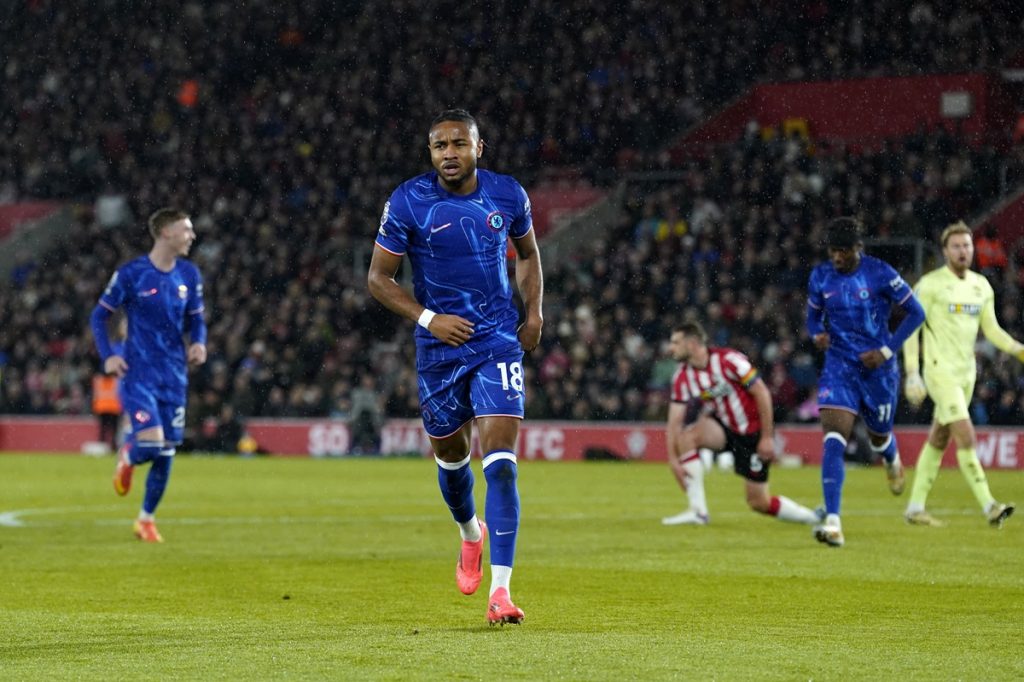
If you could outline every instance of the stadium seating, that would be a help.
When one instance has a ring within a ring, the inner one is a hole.
[[[226,402],[238,416],[416,416],[410,327],[369,299],[363,278],[380,209],[396,182],[426,168],[426,155],[415,151],[432,114],[454,103],[478,113],[487,143],[484,164],[533,184],[544,166],[569,166],[596,186],[622,180],[624,171],[658,171],[631,180],[617,226],[573,256],[548,262],[545,340],[527,368],[531,386],[528,416],[580,419],[659,419],[664,416],[666,371],[660,343],[679,316],[699,315],[716,340],[748,351],[771,379],[782,420],[803,419],[814,380],[813,358],[803,334],[803,288],[823,223],[834,214],[860,212],[876,238],[929,239],[949,218],[975,215],[1006,191],[995,179],[1020,176],[1019,152],[964,146],[954,132],[924,131],[870,152],[820,144],[811,149],[801,127],[772,141],[750,134],[698,158],[675,160],[663,152],[674,140],[754,82],[986,70],[999,65],[1016,37],[1009,10],[969,3],[954,8],[889,6],[874,14],[821,2],[799,17],[786,4],[636,1],[627,5],[496,1],[487,20],[453,4],[450,42],[433,40],[436,30],[415,3],[253,2],[242,21],[231,4],[159,2],[121,6],[117,17],[75,9],[76,3],[31,3],[0,30],[11,55],[4,75],[0,146],[0,195],[10,200],[69,200],[79,207],[77,228],[57,247],[26,263],[22,279],[0,289],[0,350],[4,369],[0,411],[20,413],[82,412],[96,361],[85,318],[114,267],[148,245],[140,220],[156,206],[175,203],[193,212],[200,238],[192,257],[206,274],[211,360],[193,379],[189,427],[194,437],[216,432]],[[1024,394],[1018,365],[983,354],[976,418],[1020,420]],[[1010,266],[999,283],[1002,323],[1020,339],[1024,334],[1017,277],[1024,251],[1010,244]],[[376,402],[357,392],[367,372],[379,378]],[[61,45],[41,60],[40,44]]]

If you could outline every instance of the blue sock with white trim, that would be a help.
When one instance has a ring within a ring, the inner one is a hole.
[[[129,460],[132,465],[138,465],[148,463],[158,457],[164,446],[163,441],[145,440],[134,440],[128,452],[128,456]]]
[[[475,517],[475,504],[473,495],[474,477],[470,464],[470,455],[456,463],[448,463],[434,456],[438,467],[438,481],[442,496],[451,511],[453,518],[460,526],[469,522]]]
[[[146,489],[143,500],[142,510],[145,515],[152,516],[156,509],[166,489],[175,452],[175,448],[162,448],[153,459],[146,479]]]
[[[485,516],[491,535],[490,561],[492,565],[512,567],[514,559],[516,540],[519,524],[520,504],[517,488],[517,467],[515,453],[499,450],[487,454],[483,461],[483,469],[487,484]]]
[[[830,432],[824,435],[823,457],[821,473],[822,479],[823,495],[827,514],[839,514],[842,490],[845,474],[844,456],[847,442],[841,435],[835,432]]]
[[[879,453],[887,464],[892,464],[899,455],[895,439],[892,433],[889,433],[887,440],[880,446],[876,446],[872,443],[870,448],[874,451]]]

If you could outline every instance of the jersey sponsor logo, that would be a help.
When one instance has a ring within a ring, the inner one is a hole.
[[[977,304],[968,304],[950,303],[948,309],[951,314],[964,314],[972,316],[979,316],[981,309],[981,305]]]
[[[147,411],[143,410],[139,410],[134,413],[134,417],[135,421],[141,424],[145,424],[152,419],[151,415]]]
[[[182,284],[178,286],[178,294],[179,298],[183,300],[187,298],[188,294],[188,288],[186,285]]]
[[[905,283],[901,276],[897,276],[889,281],[889,286],[894,289],[898,289]]]
[[[387,201],[384,206],[382,214],[380,220],[380,224],[381,228],[379,231],[383,236],[387,236],[385,231],[383,229],[384,224],[387,222],[389,216],[390,206],[390,201]]]
[[[487,225],[491,230],[496,231],[502,230],[505,224],[505,219],[503,215],[500,211],[494,211],[487,215],[486,221]]]
[[[118,279],[118,272],[115,271],[112,276],[104,292],[104,295],[110,295],[110,294]]]
[[[435,234],[448,228],[453,224],[450,222],[446,223],[446,224],[438,226],[434,226],[430,228],[430,233]]]

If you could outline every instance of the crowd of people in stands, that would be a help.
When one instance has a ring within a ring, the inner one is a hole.
[[[673,322],[695,315],[711,329],[713,342],[742,348],[761,366],[783,421],[813,420],[816,357],[803,332],[804,288],[825,222],[834,215],[860,214],[873,238],[929,239],[951,219],[968,218],[998,198],[1001,179],[1024,178],[1021,151],[968,146],[952,131],[929,131],[868,151],[767,136],[749,128],[740,139],[676,166],[660,149],[754,81],[978,70],[1001,64],[1019,32],[1012,3],[873,3],[809,3],[794,15],[791,4],[747,2],[670,4],[641,0],[614,7],[578,1],[493,2],[484,18],[460,3],[441,3],[448,39],[437,41],[435,20],[415,3],[254,2],[241,17],[230,3],[103,3],[103,7],[31,1],[1,31],[38,36],[34,42],[10,40],[0,97],[0,201],[52,198],[77,201],[76,229],[52,250],[21,256],[9,284],[0,288],[0,412],[87,414],[89,383],[98,366],[85,317],[116,266],[148,247],[143,218],[154,207],[171,204],[191,211],[200,237],[191,257],[205,274],[210,361],[193,379],[189,428],[197,442],[213,443],[250,417],[327,416],[352,419],[358,442],[368,449],[382,418],[419,416],[410,327],[370,300],[363,281],[379,213],[394,184],[428,167],[420,145],[432,114],[454,103],[469,105],[480,118],[486,143],[483,166],[516,175],[528,188],[549,168],[570,165],[599,182],[630,158],[635,168],[667,170],[660,181],[634,182],[614,229],[566,258],[546,261],[545,340],[527,362],[529,418],[663,419],[672,367],[662,349]],[[1020,423],[1024,398],[1020,368],[982,347],[975,423]],[[1019,297],[1022,251],[1008,244],[1005,261],[990,271],[1001,301],[1000,320],[1018,338],[1024,336]],[[36,44],[61,45],[40,60]]]

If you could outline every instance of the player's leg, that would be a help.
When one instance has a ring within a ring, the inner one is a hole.
[[[490,556],[492,578],[489,593],[488,621],[492,623],[520,623],[523,618],[523,612],[511,602],[510,581],[514,562],[520,515],[520,502],[517,483],[518,475],[515,448],[520,420],[514,417],[496,416],[478,417],[481,448],[484,453],[483,470],[487,483],[485,515],[492,534]]]
[[[932,422],[929,434],[915,465],[910,499],[904,513],[905,520],[912,525],[933,526],[941,526],[945,524],[931,516],[926,509],[927,497],[939,473],[944,452],[949,442],[951,434],[949,426],[940,424],[937,420]]]
[[[490,623],[520,623],[524,612],[511,602],[510,581],[514,562],[520,515],[520,501],[517,482],[518,476],[516,449],[520,423],[524,412],[525,392],[521,350],[517,346],[505,352],[498,352],[481,362],[474,370],[470,384],[470,393],[483,455],[483,471],[487,484],[485,516],[491,534],[490,545],[491,580],[487,617]]]
[[[899,374],[895,365],[891,369],[879,368],[869,374],[862,384],[863,407],[862,415],[869,434],[870,448],[882,458],[890,491],[893,495],[901,495],[905,487],[905,474],[896,440],[892,433],[899,389]]]
[[[745,479],[745,490],[747,504],[753,511],[775,517],[779,520],[814,525],[822,520],[816,512],[784,496],[774,496],[770,494],[768,482],[771,462],[765,462],[757,455],[757,442],[760,434],[745,436],[729,433],[727,447],[733,451],[735,457],[734,471]]]
[[[842,490],[845,478],[845,467],[844,454],[854,425],[855,413],[847,409],[832,407],[820,409],[820,417],[824,435],[821,479],[825,508],[825,518],[819,526],[815,526],[815,538],[820,542],[833,546],[842,546],[845,542],[842,530],[840,515]]]
[[[471,466],[470,446],[472,431],[472,422],[468,422],[453,435],[440,439],[430,437],[437,466],[439,490],[459,529],[461,544],[456,566],[456,581],[460,591],[467,595],[475,593],[482,579],[482,554],[486,533],[486,525],[479,520],[476,514],[473,490],[475,481]]]
[[[155,514],[167,488],[177,444],[182,441],[185,422],[185,405],[177,403],[160,402],[158,407],[160,426],[138,433],[139,442],[145,441],[150,448],[152,443],[159,443],[157,451],[150,459],[151,465],[147,475],[146,486],[141,508],[135,525],[136,535],[145,542],[162,542],[163,539],[156,527]]]
[[[434,451],[440,493],[459,528],[461,543],[456,566],[456,583],[464,594],[474,594],[482,579],[482,554],[486,529],[477,517],[473,492],[475,480],[470,465],[472,422],[465,368],[446,366],[419,369],[419,391],[424,426]]]
[[[985,472],[977,456],[975,431],[972,423],[968,420],[960,420],[950,424],[950,430],[956,446],[956,454],[958,465],[963,476],[989,522],[994,528],[1001,528],[1003,523],[1014,511],[1014,505],[997,502],[990,490]]]
[[[126,495],[130,489],[135,466],[152,461],[158,454],[163,442],[163,433],[159,419],[159,407],[152,395],[128,382],[123,382],[121,391],[122,401],[130,420],[130,427],[123,446],[118,450],[113,482],[115,491],[120,495]]]
[[[675,468],[678,469],[677,475],[689,501],[689,508],[680,514],[662,519],[664,525],[708,525],[709,515],[704,482],[705,467],[700,457],[700,450],[707,448],[717,453],[725,449],[727,440],[725,430],[719,422],[709,415],[700,415],[696,421],[684,428],[681,434]]]

